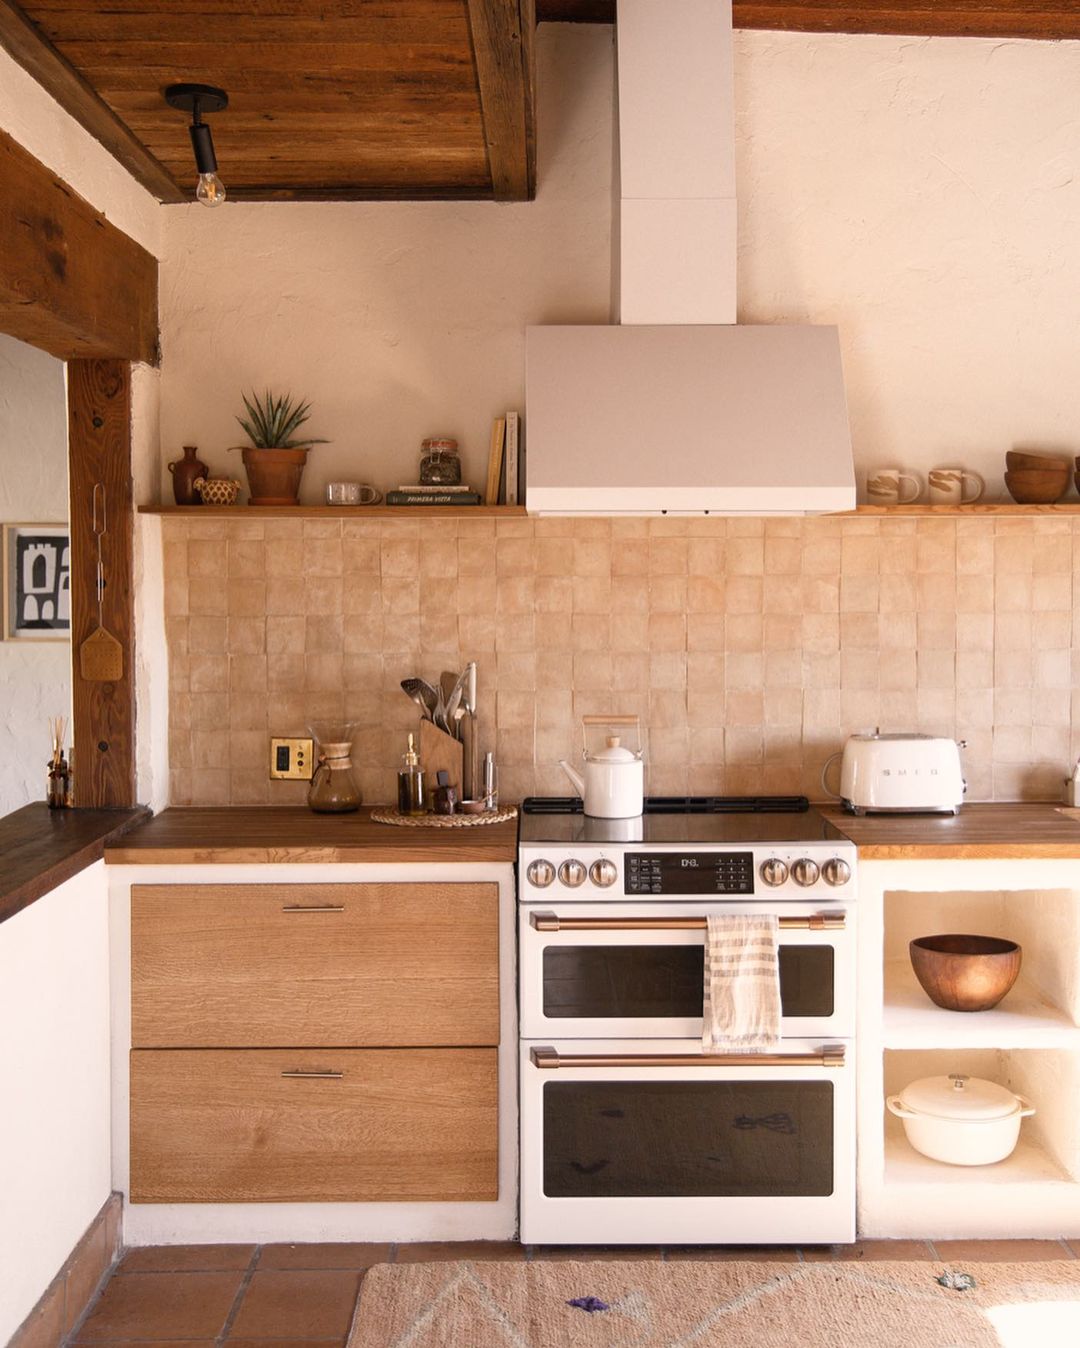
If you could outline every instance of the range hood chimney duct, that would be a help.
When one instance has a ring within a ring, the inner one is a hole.
[[[527,505],[539,514],[798,513],[852,509],[856,498],[837,329],[830,326],[736,324],[736,220],[731,0],[617,0],[618,218],[615,222],[616,326],[530,327],[526,333]]]

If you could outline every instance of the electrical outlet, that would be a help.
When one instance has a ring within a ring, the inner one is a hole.
[[[311,780],[314,762],[314,751],[313,740],[309,738],[270,738],[270,778],[284,780]]]

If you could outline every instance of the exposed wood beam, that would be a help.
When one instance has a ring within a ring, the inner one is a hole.
[[[157,359],[157,263],[153,256],[111,223],[9,136],[0,131],[0,330],[65,359],[106,356],[151,363]]]
[[[65,110],[112,154],[135,178],[161,201],[178,202],[188,200],[191,195],[182,190],[157,160],[134,136],[79,73],[36,28],[13,0],[0,0],[0,44]]]
[[[1058,40],[1080,38],[1080,4],[1073,0],[1054,6],[1027,0],[969,0],[965,3],[932,4],[924,0],[856,0],[841,6],[830,0],[775,0],[771,3],[753,3],[748,0],[734,0],[733,17],[736,28],[863,34],[887,34],[921,36],[972,36]],[[561,21],[611,23],[615,21],[616,0],[537,0],[537,21]]]
[[[77,360],[68,364],[69,475],[71,546],[71,620],[75,794],[78,807],[125,807],[135,804],[135,733],[133,571],[133,493],[130,446],[131,394],[130,364],[116,360]],[[102,615],[104,627],[121,642],[124,674],[115,682],[88,681],[81,677],[79,653],[81,644],[99,624],[93,501],[96,482],[104,487],[106,532],[102,540]]]
[[[495,200],[529,200],[535,195],[535,91],[533,37],[536,22],[534,0],[467,0],[468,16],[478,80],[482,117]]]

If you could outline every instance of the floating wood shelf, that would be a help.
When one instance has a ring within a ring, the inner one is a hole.
[[[854,513],[858,515],[877,516],[929,516],[958,517],[980,515],[1025,516],[1044,514],[1080,514],[1080,501],[1058,504],[1020,504],[1008,501],[986,503],[982,502],[958,506],[918,504],[891,506],[858,505]]]
[[[328,506],[310,505],[288,506],[143,506],[138,508],[140,514],[163,515],[187,517],[236,519],[285,518],[343,518],[356,519],[377,517],[414,518],[434,517],[477,518],[525,518],[525,508],[519,505],[505,506]]]

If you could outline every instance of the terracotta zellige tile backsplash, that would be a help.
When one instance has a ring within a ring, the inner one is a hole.
[[[164,599],[169,647],[171,796],[174,804],[281,803],[303,799],[306,787],[267,779],[268,736],[302,733],[310,718],[347,717],[361,724],[353,756],[365,801],[390,800],[404,737],[417,718],[398,681],[479,662],[481,742],[496,751],[505,798],[569,790],[557,760],[577,751],[582,713],[638,712],[648,732],[648,789],[654,793],[800,791],[821,799],[821,766],[849,732],[877,726],[965,738],[965,765],[971,799],[1056,799],[1067,764],[1080,750],[1079,623],[1080,525],[1068,517],[814,517],[803,519],[215,519],[208,508],[204,518],[164,518]]]

